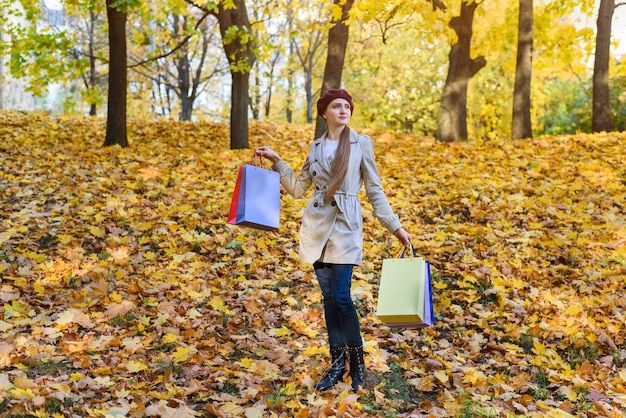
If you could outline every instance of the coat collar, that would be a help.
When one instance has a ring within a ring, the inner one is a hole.
[[[325,140],[327,136],[327,132],[325,132],[322,136],[318,138],[314,141],[314,146],[315,144],[316,148],[321,145],[324,140]],[[354,130],[350,129],[350,143],[353,143],[358,142],[358,135]]]
[[[314,149],[314,160],[318,161],[324,169],[330,173],[331,169],[330,164],[326,158],[324,158],[323,151],[323,146],[324,141],[327,137],[327,131],[321,137],[316,139],[314,142],[313,151]],[[350,143],[352,144],[358,142],[358,135],[355,131],[351,129],[350,132]]]

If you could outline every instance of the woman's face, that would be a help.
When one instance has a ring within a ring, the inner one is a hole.
[[[350,105],[348,101],[342,98],[338,98],[331,101],[325,111],[323,116],[326,121],[330,127],[343,126],[347,125],[350,119],[351,115],[351,109]]]

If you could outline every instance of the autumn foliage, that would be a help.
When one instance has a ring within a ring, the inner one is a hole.
[[[104,120],[33,113],[2,112],[0,116],[0,409],[2,416],[183,417],[336,417],[503,416],[621,416],[626,409],[626,292],[626,134],[607,134],[546,137],[522,141],[500,140],[443,145],[428,138],[366,132],[373,137],[380,170],[391,203],[412,236],[418,252],[432,261],[437,325],[425,330],[389,329],[374,317],[381,261],[398,253],[398,245],[365,207],[365,263],[356,270],[353,292],[364,329],[368,384],[366,390],[353,395],[345,383],[322,395],[312,389],[329,361],[320,295],[310,267],[297,262],[297,234],[304,201],[283,195],[280,231],[269,233],[225,224],[237,168],[251,159],[251,150],[228,151],[228,126],[139,119],[129,123],[130,148],[102,147]],[[271,123],[253,123],[250,134],[251,147],[268,143],[297,169],[305,158],[313,127]]]

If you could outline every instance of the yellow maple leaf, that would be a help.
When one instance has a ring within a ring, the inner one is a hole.
[[[320,346],[308,346],[303,352],[304,355],[311,357],[316,356],[322,354],[328,354],[328,348]]]
[[[289,382],[285,387],[283,390],[283,393],[287,396],[293,396],[300,392],[297,387],[297,386],[295,382]]]
[[[290,331],[287,327],[283,326],[283,327],[276,329],[274,329],[270,330],[268,334],[272,336],[278,337],[290,335],[291,333],[291,329]]]
[[[68,234],[58,234],[57,237],[58,241],[62,244],[66,244],[74,240],[76,238],[72,235]]]
[[[343,13],[343,12],[342,8],[340,4],[333,4],[331,8],[332,18],[333,16],[333,21],[337,21],[341,20]]]
[[[575,305],[570,305],[565,311],[565,316],[569,316],[574,317],[581,313],[583,311],[582,307],[578,304],[573,304]]]
[[[178,346],[173,354],[172,358],[175,363],[180,363],[184,362],[188,360],[190,355],[195,353],[198,351],[193,347],[182,347]]]
[[[251,368],[254,364],[255,362],[254,360],[246,357],[247,358],[244,358],[239,361],[239,365],[247,369]]]
[[[463,380],[464,383],[470,383],[475,386],[477,382],[482,382],[486,381],[486,377],[484,373],[482,371],[471,368],[471,369],[467,370],[465,373]]]
[[[102,238],[106,233],[107,232],[103,229],[97,226],[90,226],[88,229],[90,233],[94,236],[98,238]]]
[[[532,351],[534,353],[537,355],[541,356],[546,354],[547,353],[547,349],[545,345],[537,341],[534,341]]]
[[[0,234],[0,245],[5,243],[6,242],[11,238],[15,231],[14,229],[9,229],[8,231],[1,233]]]
[[[434,375],[440,382],[444,383],[448,382],[449,378],[445,370],[439,370],[435,372]]]
[[[215,296],[210,300],[209,304],[215,309],[224,313],[228,315],[232,315],[236,313],[232,311],[232,310],[228,308],[221,297],[217,296]]]
[[[43,263],[45,260],[46,262],[46,256],[43,254],[38,253],[33,251],[28,251],[23,254],[25,255],[32,260],[37,262],[38,263]]]
[[[110,299],[117,303],[121,303],[123,300],[123,296],[116,292],[113,292],[109,294]]]
[[[38,295],[42,295],[45,294],[46,290],[44,285],[43,285],[39,282],[37,282],[33,284],[33,289]],[[2,271],[2,267],[4,267],[0,265],[0,271]]]
[[[169,333],[169,332],[163,336],[161,340],[162,344],[164,344],[164,345],[176,342],[178,340],[178,336],[172,333]]]
[[[137,373],[148,369],[148,366],[142,362],[137,360],[130,360],[126,365],[126,369],[131,373]]]
[[[34,392],[30,389],[14,388],[8,391],[11,396],[18,399],[21,398],[33,398],[36,396]]]

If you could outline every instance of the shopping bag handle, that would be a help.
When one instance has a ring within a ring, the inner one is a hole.
[[[415,249],[412,243],[411,242],[410,246],[405,246],[403,247],[401,252],[397,258],[405,258],[405,254],[407,249],[410,248],[411,250],[411,254],[408,256],[412,257],[416,257],[416,254]]]
[[[254,152],[253,158],[251,164],[258,167],[265,169],[268,169],[265,163],[265,161],[264,157],[255,153]],[[257,161],[257,156],[258,158],[258,164]]]

